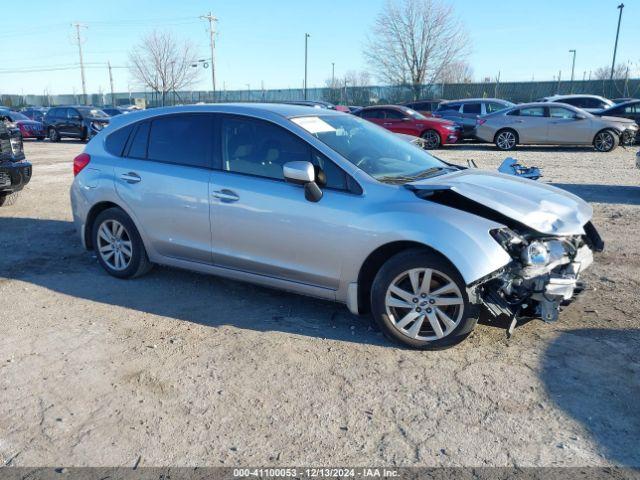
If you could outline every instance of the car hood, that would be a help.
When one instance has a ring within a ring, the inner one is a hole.
[[[109,123],[111,119],[103,117],[98,117],[88,116],[84,119],[91,121],[106,123]]]
[[[635,123],[635,121],[631,119],[629,119],[622,117],[608,116],[604,115],[599,118],[601,118],[606,121],[617,122],[617,123],[628,124],[630,125]]]
[[[543,234],[554,235],[580,235],[585,233],[583,227],[591,219],[593,212],[591,206],[577,196],[555,187],[534,181],[497,173],[475,169],[466,169],[453,173],[414,182],[404,185],[411,190],[425,193],[431,190],[435,192],[444,190],[453,192],[467,199]],[[468,202],[459,202],[464,210],[469,208]],[[454,201],[449,200],[447,205],[457,208]]]
[[[19,120],[15,122],[18,125],[30,125],[38,127],[42,127],[43,126],[42,122],[31,120]]]

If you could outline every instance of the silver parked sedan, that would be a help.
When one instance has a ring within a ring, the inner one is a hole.
[[[338,112],[291,105],[225,104],[158,109],[114,117],[112,124],[94,138],[74,161],[75,178],[71,190],[72,213],[84,246],[95,251],[102,267],[114,277],[129,278],[144,274],[155,263],[213,274],[345,303],[353,314],[370,313],[388,337],[414,348],[442,348],[459,342],[471,332],[482,309],[494,317],[509,317],[513,326],[520,316],[535,316],[551,322],[557,319],[560,303],[570,300],[579,289],[578,275],[592,262],[592,251],[602,249],[602,242],[591,222],[591,206],[566,191],[509,176],[452,166],[368,121]]]
[[[633,139],[639,127],[631,120],[615,117],[599,117],[570,105],[559,103],[538,102],[518,105],[477,119],[476,136],[482,140],[494,143],[500,150],[512,150],[519,144],[562,145],[593,145],[596,150],[603,152],[611,151],[617,147],[625,131]]]

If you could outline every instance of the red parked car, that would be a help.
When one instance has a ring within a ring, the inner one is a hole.
[[[449,120],[425,116],[409,108],[402,106],[385,105],[366,107],[353,114],[379,125],[393,132],[421,137],[424,141],[426,149],[434,149],[446,144],[456,143],[461,137],[462,132],[461,127]]]
[[[46,136],[43,124],[44,123],[29,119],[26,115],[19,112],[1,109],[0,112],[0,121],[3,121],[7,123],[14,124],[19,130],[23,138],[35,138],[38,140],[43,140]]]

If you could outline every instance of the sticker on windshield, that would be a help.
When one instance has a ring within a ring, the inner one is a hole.
[[[300,117],[292,119],[292,121],[312,134],[332,132],[337,130],[319,117]]]

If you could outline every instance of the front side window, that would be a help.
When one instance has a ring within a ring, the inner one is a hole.
[[[398,120],[402,120],[405,116],[403,113],[395,110],[390,109],[386,109],[385,111],[384,109],[384,115],[386,119]]]
[[[232,117],[221,119],[221,133],[223,170],[227,171],[276,179],[283,179],[283,164],[292,161],[311,161],[310,147],[304,142],[282,128],[264,121],[241,118]]]
[[[379,109],[372,109],[370,110],[363,110],[361,114],[362,118],[371,119],[376,119],[383,118],[382,111]]]
[[[156,118],[151,123],[148,146],[148,159],[157,161],[204,168],[209,166],[209,146],[213,133],[212,116],[208,115],[188,114],[182,114]]]
[[[446,112],[453,111],[459,111],[460,109],[461,104],[459,103],[441,103],[438,107],[437,111],[441,112],[442,111],[448,111]]]
[[[80,118],[80,114],[74,109],[73,109],[70,108],[66,109],[66,115],[67,119],[74,120],[78,120],[76,119]]]
[[[434,175],[442,171],[448,171],[452,168],[423,150],[402,139],[397,135],[354,116],[342,115],[324,115],[322,116],[296,117],[291,120],[306,130],[357,167],[379,181],[391,183],[404,183]]]

